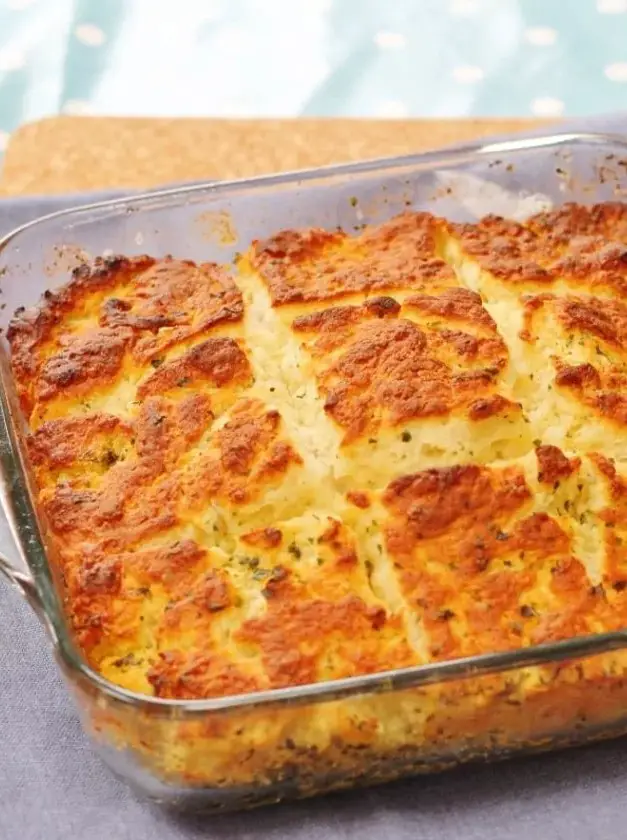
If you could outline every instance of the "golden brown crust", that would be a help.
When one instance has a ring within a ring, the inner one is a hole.
[[[277,528],[269,527],[256,530],[242,535],[241,540],[245,545],[254,546],[259,546],[267,549],[276,548],[281,544],[283,537],[281,530]]]
[[[181,477],[181,490],[190,508],[205,506],[207,499],[226,499],[232,504],[244,504],[259,496],[265,488],[274,483],[293,465],[300,465],[303,461],[292,446],[282,437],[281,418],[277,411],[267,411],[262,403],[255,401],[242,401],[233,408],[229,421],[215,433],[215,446],[202,456],[189,474]]]
[[[124,257],[99,258],[91,265],[82,265],[73,271],[71,283],[56,292],[47,291],[44,296],[44,305],[27,310],[19,309],[8,330],[7,337],[11,345],[11,359],[24,409],[30,414],[33,404],[32,386],[36,384],[39,370],[43,361],[41,353],[47,343],[52,341],[58,326],[62,324],[65,316],[82,307],[85,301],[98,300],[99,296],[121,284],[130,282],[135,273],[146,270],[156,263],[151,257],[140,257],[129,259]],[[55,354],[49,354],[46,360],[50,364]],[[110,336],[113,331],[106,331]]]
[[[30,459],[35,466],[45,465],[53,469],[68,466],[80,460],[87,459],[91,462],[102,460],[103,466],[112,466],[118,459],[118,454],[105,444],[109,438],[123,436],[130,441],[133,433],[133,426],[112,415],[97,414],[86,417],[68,418],[64,420],[50,421],[42,425],[28,440]],[[98,452],[98,441],[105,445],[102,454]]]
[[[553,264],[553,273],[557,278],[564,277],[574,285],[594,291],[614,293],[624,300],[627,295],[627,249],[624,245],[611,243],[601,237],[576,244],[571,244],[569,251]]]
[[[625,363],[627,348],[627,306],[621,301],[595,297],[546,294],[525,299],[523,339],[533,344],[541,340],[546,327],[542,321],[537,322],[538,316],[547,311],[551,311],[562,334],[554,337],[551,359],[555,372],[554,383],[583,405],[586,409],[604,420],[623,425],[627,422],[627,400],[624,393],[627,382]],[[579,355],[591,360],[572,362],[572,347],[576,347]]]
[[[581,458],[568,459],[558,447],[551,445],[541,445],[536,447],[536,455],[538,463],[538,481],[545,484],[553,485],[561,479],[566,478],[579,468],[581,464]]]
[[[370,299],[360,306],[333,307],[296,318],[291,327],[297,334],[308,338],[307,349],[319,364],[318,383],[325,400],[324,409],[345,432],[344,440],[347,444],[374,433],[382,426],[396,427],[411,420],[445,416],[456,410],[465,410],[470,420],[481,420],[496,414],[519,410],[519,406],[494,392],[498,386],[494,377],[507,365],[508,353],[492,319],[483,308],[478,295],[458,289],[451,289],[434,296],[409,297],[402,308],[392,297]],[[481,332],[478,336],[465,331],[426,327],[409,320],[414,309],[429,314],[437,314]],[[466,365],[479,365],[478,369],[464,370]]]
[[[526,224],[541,237],[565,245],[570,245],[572,241],[582,237],[599,237],[620,242],[627,242],[627,208],[623,202],[606,202],[589,206],[568,202],[556,209],[536,214]]]
[[[157,661],[151,665],[148,675],[148,680],[157,697],[172,699],[200,699],[217,696],[228,696],[256,691],[265,687],[255,675],[247,673],[218,654],[210,655],[195,651],[172,650],[159,653]]]
[[[471,466],[444,470],[432,470],[392,482],[383,499],[391,514],[386,527],[387,548],[400,570],[401,584],[407,599],[417,604],[430,637],[430,655],[437,659],[492,650],[502,650],[585,633],[594,614],[595,600],[583,564],[574,558],[568,536],[555,519],[542,512],[525,517],[525,508],[532,495],[522,473],[509,469],[501,470]],[[548,573],[549,588],[539,590],[537,582]]]
[[[183,699],[222,696],[351,676],[550,641],[624,626],[627,616],[627,480],[620,447],[627,416],[627,309],[622,299],[627,216],[621,204],[538,215],[524,224],[490,216],[474,225],[454,225],[424,213],[407,213],[351,237],[340,231],[285,231],[254,247],[236,279],[216,265],[166,260],[116,258],[79,269],[68,287],[47,296],[38,309],[20,313],[9,331],[15,375],[31,428],[29,454],[47,534],[63,583],[66,608],[76,639],[92,665],[120,685],[161,697]],[[372,713],[363,720],[320,718],[306,737],[374,742],[389,725]],[[419,730],[439,739],[437,724],[424,711]],[[529,687],[530,700],[543,710],[548,690]],[[464,692],[458,687],[443,695],[446,709]],[[214,736],[231,737],[229,725],[214,723]],[[489,690],[500,697],[502,678],[494,676]],[[475,719],[489,719],[485,697]]]
[[[11,345],[12,355],[12,363],[18,381],[23,385],[23,380],[35,374],[38,369],[38,352],[42,344],[49,340],[56,326],[60,324],[64,316],[80,306],[82,301],[100,292],[104,292],[118,285],[127,283],[135,272],[140,272],[154,265],[155,261],[149,257],[139,257],[131,259],[123,257],[97,258],[92,265],[83,265],[73,271],[71,283],[56,292],[47,291],[44,295],[44,305],[27,310],[19,309],[9,327],[7,337]]]
[[[585,333],[592,335],[621,349],[627,349],[627,306],[618,301],[596,298],[575,298],[565,297],[556,302],[556,310],[561,321],[566,329]]]
[[[134,335],[133,354],[138,361],[144,362],[193,337],[203,335],[216,326],[240,321],[243,316],[243,305],[241,293],[229,275],[215,264],[196,265],[189,261],[179,261],[167,258],[135,277],[132,298],[112,298],[105,302],[101,310],[101,323],[132,330]]]
[[[362,491],[349,491],[346,495],[348,501],[360,509],[365,510],[371,506],[370,498],[368,494]]]
[[[320,523],[313,543],[303,537],[280,548],[273,547],[262,559],[257,571],[261,573],[267,609],[262,616],[245,621],[237,633],[238,640],[261,657],[270,687],[304,684],[322,679],[339,678],[413,664],[418,660],[403,635],[401,618],[389,614],[382,603],[373,596],[368,583],[366,570],[358,554],[354,535],[337,518]]]
[[[107,385],[120,374],[128,337],[106,330],[98,330],[85,337],[74,337],[60,345],[59,352],[44,362],[39,371],[39,380],[35,395],[36,401],[45,401],[69,392],[75,395],[87,393],[96,385]]]
[[[240,640],[259,647],[272,687],[311,683],[325,677],[324,666],[332,637],[334,658],[342,663],[340,676],[351,676],[414,664],[415,659],[406,643],[399,641],[398,626],[390,632],[386,632],[387,617],[383,607],[370,607],[354,596],[348,596],[334,603],[320,600],[307,601],[290,599],[284,603],[281,593],[281,586],[271,588],[271,606],[265,618],[247,621],[238,633]]]
[[[437,254],[438,223],[431,214],[407,212],[382,225],[367,229],[356,237],[349,237],[342,232],[327,233],[318,229],[285,231],[270,239],[253,245],[252,263],[260,272],[268,286],[273,305],[280,306],[285,304],[336,299],[360,292],[372,292],[402,288],[427,289],[434,283],[454,282],[451,269]]]
[[[244,312],[241,294],[230,277],[215,264],[197,265],[188,261],[178,261],[169,257],[159,262],[149,257],[132,258],[112,257],[75,269],[71,283],[56,293],[45,293],[45,306],[19,312],[7,331],[12,350],[12,362],[24,408],[30,415],[37,404],[61,397],[66,400],[84,397],[122,378],[125,364],[144,364],[152,359],[160,363],[159,354],[225,323],[241,321]],[[74,315],[74,324],[66,318]]]
[[[68,606],[75,631],[84,650],[90,656],[104,643],[113,650],[126,636],[131,644],[139,630],[147,598],[156,598],[156,589],[163,589],[164,596],[175,602],[188,595],[190,583],[199,573],[208,554],[192,541],[186,540],[158,549],[126,553],[87,551],[82,565],[67,564],[64,574],[68,597]],[[132,576],[127,575],[130,568]]]
[[[542,290],[564,282],[577,289],[612,293],[623,299],[627,296],[627,216],[623,203],[609,202],[589,207],[570,203],[550,212],[536,215],[524,223],[513,222],[496,216],[488,216],[476,224],[450,225],[449,229],[465,254],[476,260],[485,271],[510,288]]]
[[[509,284],[550,284],[553,279],[551,272],[543,265],[547,255],[543,253],[542,241],[530,230],[522,224],[492,215],[486,217],[476,224],[450,225],[451,234],[459,241],[464,252],[477,260],[484,269],[499,279]]]
[[[496,324],[483,305],[480,295],[467,289],[459,288],[443,289],[438,295],[412,295],[405,300],[405,305],[427,313],[440,316],[450,321],[459,321],[484,327],[490,332],[496,333]]]
[[[136,394],[141,400],[152,394],[162,394],[175,389],[198,388],[204,381],[218,389],[233,384],[241,386],[250,385],[252,378],[252,371],[246,354],[237,342],[230,338],[210,338],[195,346],[181,356],[170,362],[159,363],[155,372],[140,384]]]

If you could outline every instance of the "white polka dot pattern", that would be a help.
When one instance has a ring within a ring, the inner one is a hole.
[[[333,0],[299,0],[299,3],[302,8],[310,13],[327,14],[331,9],[333,4]]]
[[[473,84],[482,80],[485,74],[481,67],[474,65],[461,65],[453,68],[452,72],[452,76],[455,81],[461,84]]]
[[[558,36],[557,30],[551,27],[545,26],[538,26],[534,27],[530,27],[524,31],[524,36],[526,41],[535,46],[550,46],[556,43]]]
[[[450,4],[449,8],[451,15],[460,17],[473,16],[479,12],[479,3],[475,0],[450,0]]]
[[[531,103],[531,111],[535,116],[544,117],[560,116],[564,110],[564,102],[560,99],[553,97],[547,96],[534,99]]]
[[[558,117],[575,108],[578,113],[609,112],[624,108],[627,79],[627,0],[397,0],[387,4],[374,0],[186,0],[176,3],[116,0],[0,0],[0,130],[9,134],[21,122],[61,112],[67,114],[242,117],[349,116],[368,117],[523,115]],[[564,14],[555,13],[554,3],[564,7]],[[586,42],[585,63],[579,53]]]
[[[76,37],[82,44],[94,47],[101,46],[105,43],[106,39],[104,31],[99,27],[90,23],[84,23],[76,26],[74,33]]]
[[[604,69],[605,76],[611,81],[616,82],[627,82],[627,61],[625,62],[618,62],[607,65]]]
[[[91,113],[93,109],[89,102],[81,100],[75,100],[71,99],[66,101],[62,106],[62,113],[70,115],[87,115]]]
[[[597,0],[597,11],[602,14],[621,14],[627,12],[627,0]]]
[[[9,46],[3,49],[0,49],[0,73],[8,73],[20,69],[26,65],[26,57],[25,52],[17,47]]]
[[[377,112],[377,116],[384,118],[403,118],[408,116],[408,108],[402,101],[394,100],[389,100],[382,103],[381,104]]]
[[[402,33],[396,32],[380,31],[375,34],[374,41],[377,46],[383,49],[403,49],[406,45],[406,41],[405,37]]]

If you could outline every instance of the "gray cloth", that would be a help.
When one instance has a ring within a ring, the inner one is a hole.
[[[173,816],[137,798],[103,766],[91,750],[52,657],[49,645],[35,616],[15,592],[0,584],[0,840],[166,840],[198,838],[276,840],[289,837],[293,840],[329,840],[337,838],[409,840],[474,840],[528,840],[533,837],[581,840],[627,836],[624,812],[627,781],[627,740],[553,754],[484,766],[469,766],[441,775],[424,777],[374,789],[335,795],[307,802],[270,807],[250,813],[221,816]],[[24,199],[0,204],[0,233],[41,214],[95,198],[66,196],[61,199]],[[627,122],[627,117],[590,121],[586,127],[619,131]],[[6,524],[0,520],[0,544],[13,556]]]

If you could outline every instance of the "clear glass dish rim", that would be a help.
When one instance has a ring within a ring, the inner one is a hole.
[[[497,653],[492,653],[329,681],[202,700],[172,700],[153,697],[128,690],[108,680],[88,665],[71,639],[58,598],[29,486],[25,455],[19,441],[9,395],[15,390],[7,351],[0,345],[0,475],[3,484],[4,510],[17,546],[34,580],[37,604],[28,599],[43,620],[63,669],[70,678],[84,683],[110,700],[157,715],[193,718],[211,713],[325,702],[362,694],[396,691],[537,665],[556,664],[564,661],[627,648],[627,630],[584,636]],[[535,149],[554,149],[570,145],[583,145],[623,147],[627,159],[627,138],[613,134],[593,132],[555,132],[519,139],[473,143],[422,153],[363,161],[228,181],[213,181],[137,193],[53,212],[21,225],[0,239],[0,252],[21,233],[63,217],[79,217],[116,208],[137,211],[156,201],[203,193],[228,195],[241,189],[251,190],[324,178],[372,173],[411,166],[435,170],[445,165],[458,166],[468,158],[499,154],[515,154]],[[15,580],[24,583],[24,575],[16,573]],[[28,540],[24,531],[27,526],[32,532]]]

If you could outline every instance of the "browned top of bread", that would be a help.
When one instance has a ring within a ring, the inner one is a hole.
[[[622,203],[588,207],[569,205],[520,223],[492,216],[464,226],[412,211],[353,235],[340,231],[288,230],[253,245],[235,268],[148,257],[98,259],[31,310],[18,312],[9,332],[15,377],[30,430],[30,458],[51,552],[62,574],[68,618],[87,659],[108,678],[133,690],[170,698],[211,697],[337,678],[486,652],[506,650],[623,626],[627,617],[627,480],[625,466],[627,305],[624,296],[627,215]]]

